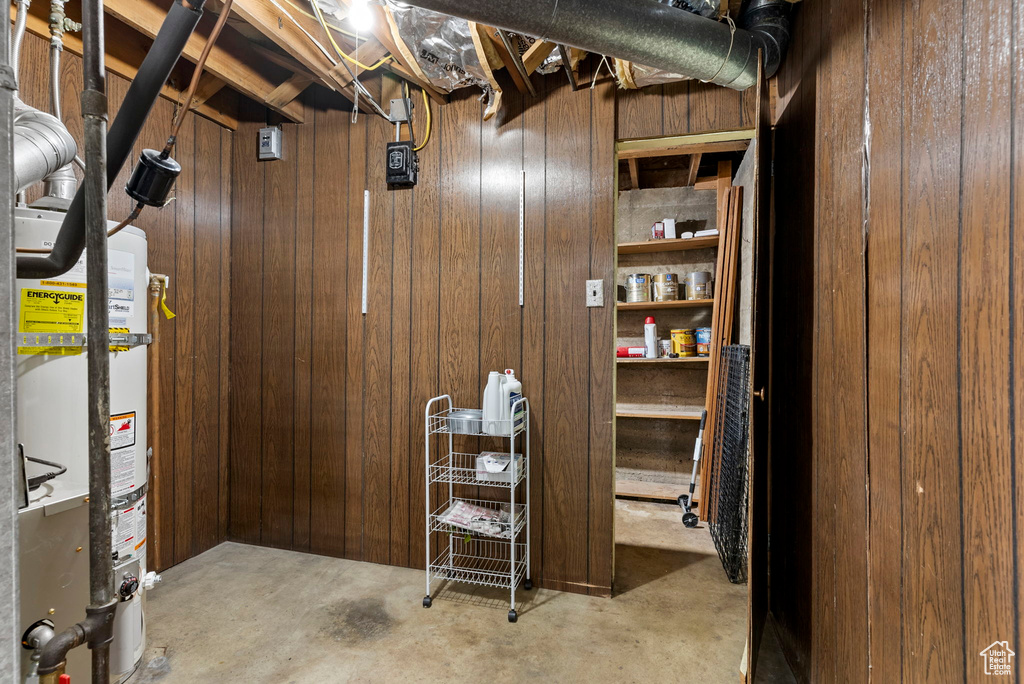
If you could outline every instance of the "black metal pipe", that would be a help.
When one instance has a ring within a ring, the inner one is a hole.
[[[114,578],[112,558],[110,462],[109,438],[110,394],[109,327],[107,253],[107,105],[104,58],[103,0],[86,0],[82,5],[83,43],[83,89],[81,105],[84,124],[85,172],[83,184],[76,195],[83,197],[85,245],[87,250],[87,331],[89,342],[87,357],[87,397],[89,508],[90,605],[87,612],[95,612],[114,602]],[[96,684],[109,684],[109,639],[101,637],[89,644],[92,651],[92,681]]]
[[[170,9],[136,76],[132,81],[124,100],[111,126],[106,142],[107,164],[104,193],[110,188],[132,150],[140,130],[202,14],[203,0],[191,0],[187,5],[181,0],[176,0]],[[66,272],[76,263],[85,247],[85,188],[80,186],[60,228],[52,252],[46,256],[20,256],[17,260],[17,277],[39,279],[56,277]],[[83,19],[88,6],[94,4],[97,0],[87,0],[83,5]]]

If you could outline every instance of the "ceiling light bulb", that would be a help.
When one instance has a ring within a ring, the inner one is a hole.
[[[353,0],[350,6],[348,18],[352,26],[358,31],[370,31],[374,23],[374,18],[369,6],[368,0]]]

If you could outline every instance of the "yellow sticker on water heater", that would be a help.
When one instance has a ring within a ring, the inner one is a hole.
[[[19,324],[19,331],[25,333],[49,333],[82,332],[85,308],[85,293],[27,288],[23,288],[21,292]]]

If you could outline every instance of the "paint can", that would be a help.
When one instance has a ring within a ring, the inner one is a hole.
[[[696,341],[696,331],[693,329],[675,329],[670,331],[672,342],[672,351],[682,357],[693,357],[697,356]]]
[[[651,278],[650,274],[641,274],[628,274],[626,281],[626,302],[651,302]]]
[[[673,344],[671,339],[660,339],[659,342],[659,358],[668,358],[671,353],[673,348]]]
[[[711,327],[702,327],[696,329],[696,344],[697,356],[705,357],[710,355],[711,337]]]
[[[685,296],[687,300],[704,300],[712,298],[712,273],[705,271],[699,272],[692,272],[686,275],[685,282]]]
[[[674,301],[678,300],[678,278],[676,274],[670,273],[654,275],[652,279],[652,301],[657,302]]]

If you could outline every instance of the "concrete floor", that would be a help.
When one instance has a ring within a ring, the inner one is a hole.
[[[164,582],[148,596],[148,650],[136,682],[437,682],[587,681],[598,682],[700,681],[737,683],[746,630],[746,586],[728,583],[706,528],[688,530],[680,524],[678,506],[617,500],[615,597],[610,600],[547,590],[523,591],[518,624],[507,623],[507,593],[453,584],[440,592],[429,610],[422,608],[423,572],[232,543],[223,544],[164,573]]]

